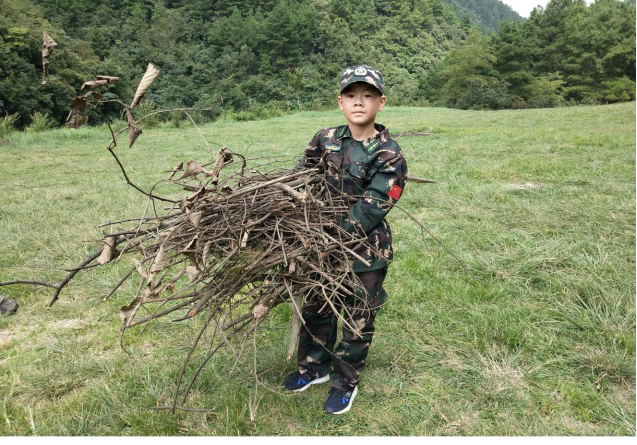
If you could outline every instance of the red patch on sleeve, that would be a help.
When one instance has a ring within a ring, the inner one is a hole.
[[[400,197],[403,190],[400,186],[396,185],[395,184],[387,195],[397,201]]]

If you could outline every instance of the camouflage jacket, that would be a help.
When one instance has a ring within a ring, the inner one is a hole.
[[[381,125],[375,124],[378,134],[361,142],[353,139],[348,126],[323,129],[317,133],[306,149],[302,164],[306,166],[317,165],[325,154],[327,180],[334,192],[346,195],[350,213],[340,221],[340,227],[350,233],[358,233],[362,236],[367,236],[366,242],[354,250],[359,255],[372,265],[367,266],[358,259],[354,260],[353,268],[355,272],[373,271],[387,266],[393,259],[391,231],[385,217],[399,198],[404,188],[407,171],[406,161],[398,144],[390,138],[388,130]]]

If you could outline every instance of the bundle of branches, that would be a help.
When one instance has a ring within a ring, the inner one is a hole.
[[[302,318],[301,309],[304,297],[315,294],[324,297],[324,310],[333,311],[350,330],[361,335],[344,304],[346,297],[355,295],[354,289],[361,285],[351,268],[354,258],[367,262],[353,251],[366,240],[341,230],[336,222],[349,211],[342,196],[329,191],[321,167],[282,169],[260,172],[261,167],[250,169],[245,158],[222,147],[210,163],[201,165],[195,161],[177,164],[166,181],[186,192],[181,199],[164,198],[148,193],[148,208],[160,208],[158,199],[170,203],[163,213],[104,224],[111,227],[134,221],[133,227],[108,233],[98,242],[103,246],[75,268],[59,283],[29,282],[57,288],[52,304],[66,284],[81,270],[129,258],[133,266],[112,289],[107,299],[127,280],[141,278],[137,293],[130,304],[121,308],[122,338],[127,329],[166,317],[172,321],[181,321],[200,315],[202,321],[184,361],[176,387],[174,403],[170,408],[175,409],[184,375],[193,354],[199,345],[211,348],[182,395],[185,400],[193,383],[209,359],[225,344],[235,355],[235,366],[239,361],[249,336],[276,305],[287,301],[293,306],[294,316],[287,358],[293,354]],[[344,316],[337,310],[341,306],[345,307]]]
[[[330,192],[319,168],[299,168],[262,173],[257,170],[249,170],[245,158],[224,148],[217,153],[215,161],[205,166],[193,161],[175,167],[167,180],[187,190],[189,194],[171,205],[163,216],[141,217],[133,228],[106,235],[100,255],[84,265],[105,264],[130,253],[134,265],[115,289],[131,276],[139,275],[142,279],[137,294],[131,303],[120,310],[123,330],[167,316],[179,321],[199,315],[205,318],[184,361],[176,393],[189,360],[206,333],[206,344],[216,343],[194,377],[213,354],[225,344],[240,358],[248,336],[275,306],[287,300],[293,305],[296,319],[301,321],[300,312],[303,297],[314,293],[324,297],[324,310],[333,311],[354,333],[359,331],[346,312],[342,317],[337,309],[360,283],[350,268],[354,258],[364,261],[354,251],[364,240],[341,230],[336,221],[349,211],[342,198]],[[290,345],[294,346],[299,324],[292,329]]]
[[[140,252],[142,260],[134,260],[134,269],[144,278],[143,295],[139,294],[121,315],[126,328],[189,307],[188,318],[204,310],[211,319],[223,315],[234,326],[250,318],[261,319],[286,295],[292,296],[294,292],[315,290],[325,295],[329,303],[340,299],[354,279],[350,266],[354,258],[362,259],[351,248],[365,241],[340,230],[334,221],[348,210],[341,198],[331,195],[317,169],[296,169],[265,173],[245,174],[246,165],[243,159],[241,171],[230,175],[218,182],[220,172],[225,166],[235,164],[233,157],[240,156],[223,148],[219,151],[213,170],[207,170],[195,161],[177,166],[168,180],[194,192],[178,202],[163,216],[140,219],[137,228],[106,236],[97,263],[103,264],[125,253]],[[140,306],[159,303],[160,309],[142,320],[132,321]],[[203,176],[197,185],[188,184],[188,178]],[[175,291],[184,276],[189,282]],[[179,179],[173,179],[179,171],[184,172]],[[118,253],[117,246],[124,243],[125,247]],[[240,319],[234,320],[233,316],[240,313]],[[240,308],[250,308],[248,314]],[[172,295],[162,297],[168,291]]]

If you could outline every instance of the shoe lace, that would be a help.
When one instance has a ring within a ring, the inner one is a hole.
[[[306,376],[300,372],[298,371],[296,371],[296,372],[292,374],[293,380],[297,382],[296,383],[297,385],[304,384],[308,383],[309,380],[311,380],[311,378],[308,380]]]
[[[350,401],[351,395],[351,390],[343,390],[336,388],[331,388],[330,392],[329,397],[333,397],[340,398],[343,405]]]

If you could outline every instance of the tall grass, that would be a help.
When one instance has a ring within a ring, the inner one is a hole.
[[[413,118],[407,132],[433,130],[434,135],[399,139],[412,175],[437,179],[436,185],[407,184],[399,205],[424,223],[428,229],[458,256],[470,273],[397,208],[390,213],[396,256],[385,285],[390,297],[376,321],[376,332],[353,409],[345,416],[327,417],[321,413],[328,387],[318,385],[297,396],[282,395],[279,385],[296,364],[285,361],[289,307],[277,307],[256,333],[257,356],[249,349],[231,377],[232,353],[224,349],[195,382],[188,406],[212,408],[212,412],[166,414],[150,408],[169,404],[181,361],[199,322],[152,324],[144,335],[130,331],[123,340],[131,356],[120,350],[118,309],[132,299],[137,283],[128,283],[106,302],[101,300],[129,266],[119,263],[79,273],[52,308],[46,308],[50,289],[21,286],[1,288],[2,294],[18,300],[21,306],[16,316],[0,317],[0,432],[10,435],[635,435],[635,103],[606,106],[489,112],[418,108],[388,108],[378,118],[397,136]],[[16,278],[55,280],[94,248],[101,233],[96,224],[141,215],[146,199],[126,185],[114,161],[102,147],[109,141],[105,127],[14,134],[11,144],[2,145],[0,211],[0,281]],[[252,157],[270,154],[293,163],[319,128],[343,123],[337,111],[300,113],[256,122],[219,121],[201,127],[207,139]],[[164,124],[145,130],[133,149],[118,149],[132,181],[148,189],[181,161],[210,159],[197,133],[186,121],[177,129]],[[251,365],[255,359],[260,383],[257,393]]]
[[[4,117],[0,117],[0,137],[7,137],[11,135],[16,129],[15,125],[18,119],[18,113],[10,115],[6,112]]]
[[[39,133],[44,132],[52,128],[53,124],[53,120],[47,113],[43,114],[36,110],[31,116],[31,123],[25,128],[26,132],[35,133]]]

